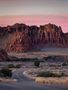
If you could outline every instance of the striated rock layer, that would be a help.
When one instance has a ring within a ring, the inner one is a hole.
[[[12,25],[14,26],[0,27],[0,48],[4,48],[5,49],[9,52],[13,51],[14,52],[23,52],[39,48],[45,46],[43,47],[50,46],[50,47],[53,46],[58,47],[56,46],[63,47],[68,47],[68,33],[64,33],[62,32],[62,28],[59,26],[53,25],[55,24],[50,24],[40,25],[40,27],[33,25],[35,26],[29,26],[24,24],[20,24],[16,23],[17,24]]]

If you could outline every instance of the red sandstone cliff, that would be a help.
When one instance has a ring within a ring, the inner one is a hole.
[[[0,50],[0,61],[3,61],[8,60],[9,57],[5,50],[1,49]]]
[[[4,48],[8,51],[21,52],[28,51],[32,49],[36,46],[37,46],[41,47],[39,46],[44,45],[46,48],[46,45],[51,44],[49,45],[53,45],[54,44],[55,46],[64,47],[68,47],[68,33],[64,33],[62,32],[62,28],[59,26],[53,25],[55,24],[49,24],[51,23],[44,25],[39,26],[41,27],[34,26],[30,26],[23,24],[17,24],[19,23],[12,25],[14,26],[0,27],[0,47]]]

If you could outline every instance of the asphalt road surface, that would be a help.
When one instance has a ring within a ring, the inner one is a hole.
[[[1,83],[0,81],[0,90],[68,90],[68,86],[58,85],[44,85],[38,84],[31,80],[27,78],[23,75],[22,74],[22,69],[20,69],[15,71],[14,70],[12,78],[14,78],[18,80],[18,82],[14,83]]]

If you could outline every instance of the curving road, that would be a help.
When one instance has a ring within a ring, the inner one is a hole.
[[[23,75],[22,76],[23,69],[19,69],[15,71],[14,70],[12,78],[14,78],[18,80],[18,82],[14,83],[0,83],[0,90],[68,90],[68,86],[58,85],[42,85],[38,84],[31,80],[27,78]]]

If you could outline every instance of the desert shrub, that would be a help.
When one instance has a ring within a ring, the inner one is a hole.
[[[19,61],[28,62],[32,62],[39,59],[36,58],[19,58]]]
[[[14,67],[16,68],[20,68],[21,66],[21,64],[18,64]]]
[[[10,69],[6,68],[2,68],[0,71],[0,74],[4,77],[11,77],[12,75],[12,71]]]
[[[20,68],[21,66],[21,64],[13,65],[14,64],[10,64],[9,63],[8,68]]]
[[[68,63],[64,62],[63,64],[62,62],[62,66],[68,66]]]
[[[37,75],[37,77],[61,77],[65,74],[59,74],[48,71],[44,72],[39,72]]]
[[[8,68],[14,68],[16,67],[12,64],[10,64],[9,63]]]
[[[41,62],[37,60],[35,61],[34,62],[34,66],[39,67],[40,63]]]

